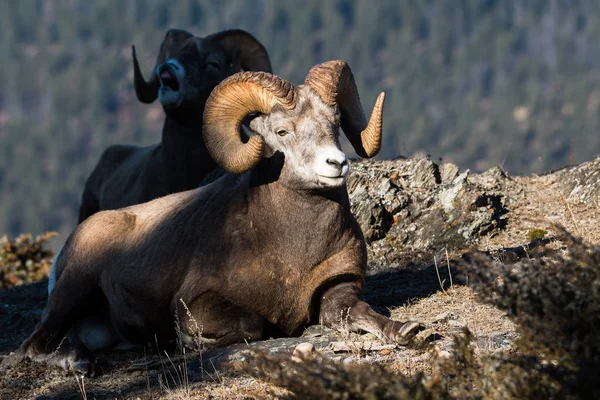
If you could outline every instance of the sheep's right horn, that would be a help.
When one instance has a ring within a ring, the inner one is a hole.
[[[153,103],[157,98],[160,87],[160,83],[156,72],[156,68],[167,60],[171,54],[175,52],[183,46],[189,40],[195,36],[185,30],[175,29],[169,29],[166,34],[161,45],[155,66],[152,71],[150,79],[146,82],[141,72],[136,54],[135,46],[132,46],[132,53],[134,65],[134,87],[138,100],[144,103]]]
[[[147,83],[141,72],[138,60],[136,54],[135,46],[132,44],[132,53],[134,68],[134,87],[137,97],[140,102],[148,104],[154,102],[158,96],[158,91],[160,87],[158,80],[154,71],[149,81]]]
[[[324,103],[332,106],[338,104],[341,115],[341,127],[359,156],[365,158],[369,158],[375,156],[381,148],[382,128],[382,116],[385,93],[380,93],[377,99],[370,118],[367,123],[353,75],[347,63],[339,60],[334,60],[317,65],[310,70],[305,80],[305,84],[315,90]]]
[[[243,143],[240,135],[242,122],[249,114],[257,112],[268,114],[277,103],[281,104],[284,108],[291,109],[295,107],[295,88],[291,83],[275,75],[263,72],[243,72],[231,76],[219,84],[212,92],[206,103],[203,118],[203,136],[208,152],[218,165],[227,171],[233,173],[242,173],[249,170],[259,162],[262,156],[264,147],[264,140],[262,136],[256,135],[251,136],[247,143]]]

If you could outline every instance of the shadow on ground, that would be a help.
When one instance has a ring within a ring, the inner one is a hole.
[[[186,365],[190,383],[205,380],[214,369],[224,362],[243,360],[243,355],[248,353],[248,349],[260,349],[272,351],[291,351],[299,343],[310,341],[320,349],[326,349],[331,341],[339,340],[336,334],[323,327],[310,327],[301,338],[283,338],[233,346],[207,351],[199,358],[188,357],[185,361],[175,358],[170,362],[163,353],[159,354],[156,349],[148,349],[146,354],[141,350],[99,354],[98,361],[104,373],[101,377],[86,381],[88,397],[109,398],[138,395],[144,397],[160,390],[159,376],[164,387],[169,379],[171,387],[178,386],[177,366]],[[450,276],[454,285],[464,284],[457,267],[461,259],[449,259],[450,273],[445,262],[438,266],[423,264],[419,266],[412,264],[383,272],[375,272],[366,277],[364,299],[378,311],[389,316],[390,310],[432,295],[441,289],[440,281],[446,289],[450,284]],[[40,282],[0,291],[0,326],[5,327],[0,340],[0,357],[16,350],[22,341],[30,334],[41,315],[47,299],[46,289],[47,281]],[[40,392],[55,398],[80,398],[81,394],[73,375],[54,369],[48,369],[41,365],[27,362],[0,377],[0,392],[9,394],[14,398],[29,397]],[[533,249],[548,241],[536,241],[527,245],[499,250],[488,254],[492,257],[502,257],[515,260],[530,255]],[[140,368],[130,368],[134,362],[142,363]],[[465,253],[462,258],[468,258],[470,253]]]

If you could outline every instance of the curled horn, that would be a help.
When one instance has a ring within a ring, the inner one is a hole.
[[[136,54],[135,46],[132,44],[132,53],[134,68],[134,87],[137,98],[140,102],[148,104],[154,102],[158,96],[158,91],[160,86],[155,72],[153,71],[150,79],[147,83],[141,72]]]
[[[241,68],[245,71],[257,71],[272,72],[270,60],[266,49],[259,41],[248,32],[237,29],[220,32],[209,36],[204,40],[219,42],[228,54],[233,58],[237,58]]]
[[[158,96],[158,91],[160,87],[160,83],[156,71],[157,67],[165,62],[170,54],[184,44],[185,41],[194,36],[185,30],[174,29],[170,29],[167,33],[162,43],[157,59],[156,64],[148,81],[145,80],[141,72],[138,60],[136,54],[135,46],[132,46],[132,54],[134,66],[134,86],[137,97],[139,101],[147,104],[155,101]]]
[[[373,109],[370,119],[367,123],[352,72],[348,64],[342,61],[337,60],[325,62],[314,67],[309,71],[304,83],[315,91],[324,103],[332,106],[338,104],[341,114],[341,127],[358,155],[364,158],[369,158],[375,156],[381,148],[382,128],[382,116],[385,93],[380,93]]]
[[[292,84],[275,75],[263,72],[243,72],[234,75],[221,82],[212,92],[206,104],[203,119],[203,136],[208,152],[218,165],[227,171],[233,173],[242,173],[249,170],[259,162],[262,156],[264,148],[264,138],[258,134],[250,137],[247,143],[243,143],[240,135],[242,122],[249,114],[257,112],[268,114],[276,104],[280,104],[283,108],[292,109],[295,105],[295,89]]]

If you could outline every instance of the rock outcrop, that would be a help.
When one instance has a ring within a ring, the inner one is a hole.
[[[449,163],[438,165],[427,158],[413,158],[388,161],[360,161],[352,163],[352,173],[347,184],[353,211],[359,222],[369,244],[371,268],[376,269],[392,267],[405,252],[428,252],[441,249],[466,248],[481,237],[505,226],[507,217],[506,198],[502,191],[504,181],[508,179],[501,169],[494,168],[481,175],[471,175],[469,170],[461,172],[457,166]]]
[[[600,157],[591,161],[580,164],[576,166],[566,167],[551,174],[553,180],[557,183],[566,199],[588,205],[600,205]]]

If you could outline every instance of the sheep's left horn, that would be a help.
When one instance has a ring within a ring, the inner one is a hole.
[[[158,96],[158,92],[160,85],[157,78],[155,73],[153,71],[151,79],[147,83],[141,72],[138,60],[136,54],[135,46],[132,44],[132,53],[134,68],[134,87],[137,97],[140,102],[148,104],[154,102]]]
[[[219,84],[212,92],[206,103],[203,118],[203,136],[208,152],[218,165],[227,171],[233,173],[242,173],[249,170],[259,162],[262,156],[264,148],[264,140],[262,136],[256,135],[251,136],[247,143],[243,143],[240,135],[242,123],[245,117],[252,113],[260,112],[267,115],[277,103],[281,104],[284,108],[291,109],[295,106],[295,89],[292,84],[275,75],[263,72],[243,72],[231,76]]]
[[[234,29],[220,32],[209,36],[204,40],[219,42],[230,56],[238,59],[239,65],[244,71],[256,71],[273,72],[267,51],[263,45],[248,32],[238,29]]]
[[[382,130],[382,116],[385,93],[380,93],[373,109],[370,119],[367,123],[352,72],[348,64],[342,61],[336,60],[326,62],[313,67],[309,72],[305,80],[305,84],[311,87],[327,105],[333,105],[338,104],[341,114],[341,125],[344,132],[357,153],[360,157],[367,158],[375,156],[381,148]]]

